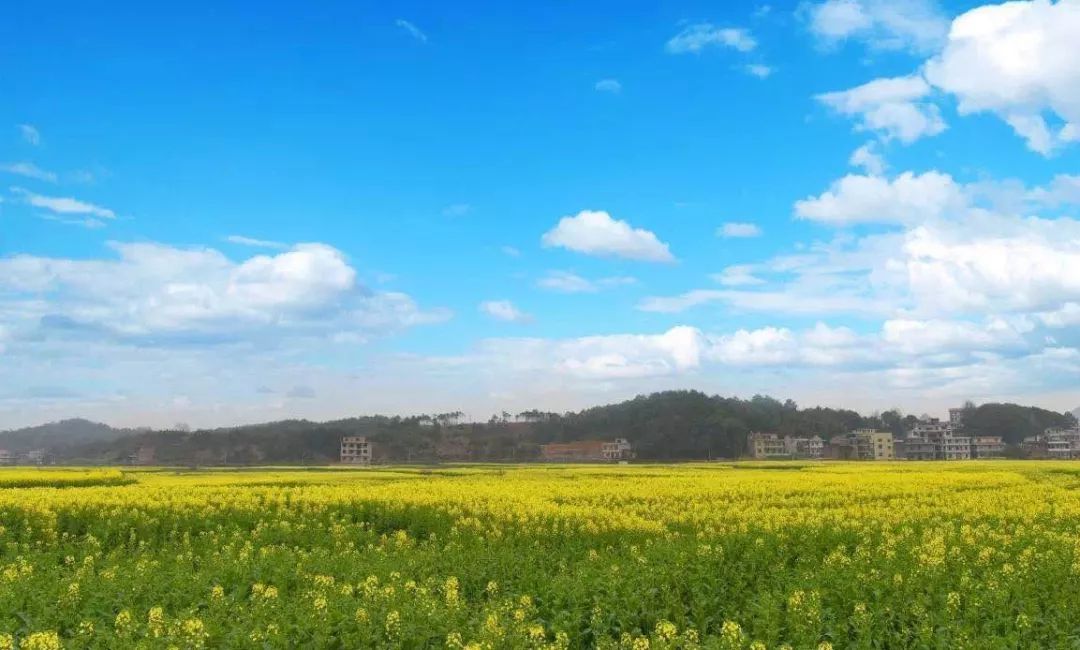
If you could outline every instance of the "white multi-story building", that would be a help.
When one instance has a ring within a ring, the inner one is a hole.
[[[778,434],[773,433],[753,432],[748,439],[748,447],[751,456],[756,459],[779,458],[786,458],[790,456],[785,439]]]
[[[1080,458],[1080,427],[1070,429],[1052,428],[1047,429],[1042,436],[1037,437],[1037,442],[1044,452],[1046,457],[1060,459],[1071,459]]]
[[[341,439],[340,457],[341,463],[369,465],[372,457],[371,452],[371,443],[367,440],[365,436],[346,436]]]
[[[604,459],[609,460],[629,460],[633,458],[632,445],[624,438],[617,438],[613,441],[609,442],[604,442],[601,448],[601,452]]]
[[[786,436],[783,438],[786,455],[794,458],[817,459],[821,458],[823,454],[824,442],[820,436],[804,437]]]
[[[962,422],[963,409],[950,409],[950,418],[948,422],[935,418],[922,418],[911,430],[905,443],[905,455],[910,460],[959,460],[1000,457],[1004,455],[1005,444],[1000,436],[971,436],[958,434],[959,427]]]
[[[905,447],[908,460],[959,460],[971,458],[972,439],[967,436],[957,436],[951,421],[945,422],[937,418],[924,418],[919,420],[909,433]]]
[[[782,458],[801,459],[822,459],[825,444],[823,439],[818,436],[807,437],[795,436],[781,436],[780,434],[756,432],[749,435],[748,442],[748,449],[751,456],[756,459]]]

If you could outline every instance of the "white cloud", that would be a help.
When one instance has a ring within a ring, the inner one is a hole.
[[[754,223],[746,222],[727,222],[717,229],[717,235],[726,238],[751,238],[760,236],[762,232],[761,228]]]
[[[897,348],[906,355],[923,355],[974,350],[988,351],[1011,347],[1020,347],[1024,345],[1023,332],[1004,320],[993,319],[982,325],[966,321],[894,319],[884,322],[882,326],[882,338],[885,344]]]
[[[849,165],[860,168],[871,175],[878,176],[882,175],[886,168],[886,164],[879,152],[875,142],[868,142],[856,149],[851,155],[849,159]]]
[[[1049,311],[1080,298],[1080,222],[1071,219],[1041,220],[1036,219],[1014,220],[990,217],[961,229],[948,229],[920,226],[907,233],[901,264],[912,294],[923,309],[943,313],[973,312],[986,313]]]
[[[667,244],[662,242],[651,231],[632,227],[625,221],[613,219],[606,211],[583,210],[575,216],[563,216],[555,227],[542,236],[542,244],[547,247],[561,247],[570,250],[591,255],[615,257],[654,262],[670,262],[675,260]]]
[[[57,175],[53,172],[44,170],[29,162],[19,162],[0,165],[0,171],[2,171],[34,179],[52,183],[57,183]]]
[[[27,335],[59,338],[84,336],[140,345],[168,345],[195,340],[207,343],[256,338],[269,344],[290,337],[319,336],[342,331],[371,335],[447,319],[446,311],[423,312],[404,293],[374,293],[356,283],[356,273],[340,251],[323,244],[302,244],[273,256],[257,255],[238,263],[210,248],[184,249],[153,243],[111,243],[118,258],[79,260],[22,255],[0,258],[0,318],[6,318],[9,326]]]
[[[43,208],[58,214],[71,214],[88,215],[99,218],[114,219],[116,215],[112,210],[72,198],[54,197],[44,196],[19,187],[11,187],[11,192],[23,198],[22,200],[35,207]]]
[[[428,39],[427,35],[415,25],[409,21],[400,18],[395,20],[395,25],[404,30],[415,39],[418,41],[426,43]]]
[[[24,141],[34,146],[39,145],[41,138],[39,130],[35,126],[28,124],[19,124],[17,126]]]
[[[913,142],[923,137],[937,135],[945,130],[946,126],[936,105],[923,100],[931,93],[931,86],[921,77],[912,75],[907,77],[879,78],[851,89],[821,94],[816,97],[818,101],[845,116],[857,118],[856,128],[861,131],[870,131],[878,133],[886,140],[896,139],[905,144]]]
[[[37,216],[44,220],[70,225],[79,226],[88,229],[99,229],[105,227],[106,223],[94,217],[68,217],[61,215],[49,213],[44,213]]]
[[[1036,315],[1039,321],[1048,327],[1056,329],[1080,325],[1080,302],[1066,302],[1058,308],[1052,311],[1041,312]]]
[[[521,251],[517,248],[513,246],[505,245],[499,248],[506,255],[512,257],[521,257]]]
[[[596,91],[617,94],[621,92],[622,86],[618,80],[614,79],[603,79],[596,82],[594,87]]]
[[[482,312],[495,319],[502,321],[516,323],[527,323],[533,320],[532,316],[520,310],[510,300],[490,300],[480,303],[479,308]]]
[[[825,45],[831,46],[850,39],[861,41],[874,50],[906,50],[918,53],[927,53],[935,49],[944,39],[948,26],[948,21],[934,0],[906,0],[902,2],[891,0],[828,0],[810,5],[805,10],[808,16],[810,29]]]
[[[536,282],[538,287],[562,293],[594,293],[606,288],[629,285],[636,283],[636,279],[632,277],[622,276],[605,277],[594,281],[568,271],[551,270]]]
[[[709,352],[710,357],[729,365],[755,365],[785,363],[793,360],[797,351],[797,344],[791,331],[785,328],[766,327],[755,330],[739,330],[732,334],[720,336],[716,338]]]
[[[594,292],[598,290],[595,283],[571,272],[554,270],[549,272],[543,277],[537,281],[537,285],[543,288],[564,293],[583,293]]]
[[[554,357],[554,365],[557,370],[580,378],[593,379],[625,379],[666,375],[691,370],[699,366],[706,342],[700,331],[692,327],[678,326],[658,335],[616,335],[585,337],[556,343],[549,354]]]
[[[859,344],[859,337],[852,329],[844,327],[831,327],[824,323],[818,321],[813,329],[803,333],[802,338],[809,346],[828,349],[851,347]]]
[[[723,47],[733,49],[742,52],[748,52],[756,48],[757,43],[748,30],[740,28],[719,28],[708,23],[690,24],[666,43],[667,52],[674,54],[689,53],[698,53],[708,47]]]
[[[743,67],[745,72],[760,79],[765,79],[772,75],[775,71],[773,67],[763,64],[748,64]]]
[[[747,286],[764,284],[766,281],[754,275],[754,267],[750,265],[733,265],[727,267],[720,273],[711,276],[713,280],[724,286],[734,287],[737,286]]]
[[[225,238],[226,241],[234,244],[259,248],[263,248],[283,250],[289,247],[285,243],[269,240],[255,238],[239,235],[230,235]]]
[[[931,171],[917,175],[912,172],[905,172],[892,179],[882,177],[850,174],[834,182],[827,191],[816,197],[811,197],[796,202],[794,208],[797,217],[840,226],[862,223],[913,223],[956,215],[968,206],[969,200],[964,191],[948,174]]]
[[[955,95],[960,114],[991,112],[1002,118],[1026,141],[1030,149],[1047,155],[1065,143],[1080,139],[1080,67],[1075,63],[1080,55],[1080,4],[1072,0],[1053,2],[1039,0],[1034,2],[1013,2],[977,7],[954,19],[943,49],[925,64],[925,76],[934,86]],[[1048,116],[1060,121],[1058,126],[1047,121]]]
[[[641,311],[659,313],[680,313],[696,307],[721,302],[741,311],[770,313],[775,316],[790,315],[827,315],[846,313],[868,316],[880,315],[889,306],[878,299],[868,299],[860,295],[850,293],[806,292],[796,289],[772,290],[721,290],[697,289],[673,296],[653,296],[642,299],[635,307]]]

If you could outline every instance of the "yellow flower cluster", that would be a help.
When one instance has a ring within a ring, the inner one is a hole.
[[[1067,647],[1080,633],[1074,606],[1080,599],[1080,463],[946,462],[942,463],[723,463],[670,466],[456,466],[430,469],[402,468],[231,471],[0,469],[0,611],[24,614],[0,620],[0,650],[76,647],[272,647],[624,648],[765,650],[897,647]]]

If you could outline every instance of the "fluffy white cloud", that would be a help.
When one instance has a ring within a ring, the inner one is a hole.
[[[603,79],[596,82],[594,86],[596,91],[617,94],[621,92],[622,86],[618,80],[614,79]]]
[[[1037,0],[1033,2],[1010,2],[971,9],[954,20],[943,49],[925,64],[925,77],[935,86],[956,96],[960,114],[991,112],[1001,117],[1024,139],[1032,150],[1047,154],[1064,143],[1080,139],[1080,66],[1075,65],[1080,53],[1080,4],[1072,0],[1053,1]],[[1047,120],[1048,115],[1061,123],[1054,125]]]
[[[720,28],[708,23],[690,24],[668,41],[666,45],[667,52],[675,54],[688,53],[698,53],[708,47],[723,47],[733,49],[742,52],[748,52],[754,49],[757,44],[755,40],[748,30],[740,28]]]
[[[1050,220],[986,218],[981,222],[970,222],[966,229],[948,229],[923,225],[913,229],[907,234],[902,258],[893,263],[906,274],[911,295],[922,310],[943,313],[981,312],[986,313],[1045,311],[1057,309],[1067,302],[1080,299],[1080,222],[1069,219]],[[984,232],[974,237],[971,232],[981,226]]]
[[[891,319],[882,324],[882,340],[889,346],[893,346],[906,355],[922,355],[974,350],[993,351],[1004,348],[1024,346],[1023,333],[1028,328],[1020,328],[1002,319],[991,319],[988,323],[980,324],[967,321],[937,320]]]
[[[0,165],[0,170],[9,173],[47,182],[54,183],[58,182],[56,173],[41,169],[34,164],[29,162],[19,162]]]
[[[1080,175],[1059,174],[1045,187],[1036,188],[1029,192],[1026,198],[1040,205],[1055,207],[1062,205],[1080,205]]]
[[[762,232],[761,228],[754,223],[744,222],[727,222],[717,229],[717,235],[726,238],[751,238],[760,236]]]
[[[353,331],[359,338],[447,318],[444,311],[423,312],[403,293],[373,293],[356,282],[356,273],[340,251],[322,244],[302,244],[273,256],[258,255],[238,263],[210,248],[183,249],[151,243],[112,243],[117,259],[78,260],[20,255],[0,259],[0,319],[30,340],[46,329],[50,337],[87,335],[143,345],[164,345],[195,339],[209,343],[261,336],[270,339]]]
[[[32,206],[45,209],[57,214],[70,215],[88,215],[99,218],[114,219],[116,215],[112,210],[72,198],[43,196],[20,187],[11,187],[11,192],[19,196],[24,201]]]
[[[555,366],[558,370],[581,378],[600,379],[631,378],[664,375],[695,369],[699,366],[705,343],[702,333],[694,327],[678,326],[658,335],[616,335],[585,337],[557,343],[553,352]]]
[[[480,311],[497,320],[515,323],[524,323],[533,321],[532,316],[520,310],[510,300],[491,300],[480,303],[479,307]]]
[[[575,216],[563,216],[555,227],[542,236],[542,244],[547,247],[559,247],[591,255],[621,257],[635,260],[655,262],[670,262],[675,260],[667,244],[662,242],[651,231],[632,227],[625,221],[613,219],[606,211],[583,210]]]
[[[923,137],[936,135],[947,129],[937,106],[925,100],[932,90],[929,84],[920,76],[901,77],[876,79],[857,87],[842,91],[831,92],[818,95],[817,100],[841,114],[858,119],[857,130],[877,132],[887,140],[896,139],[905,144],[913,142]]]
[[[851,155],[849,159],[850,166],[861,168],[870,175],[879,176],[883,174],[886,168],[886,164],[874,142],[868,142],[855,150]]]
[[[873,49],[886,50],[908,50],[920,53],[926,53],[936,48],[942,42],[948,27],[948,21],[933,0],[907,0],[900,2],[885,0],[827,0],[807,7],[810,30],[826,45],[833,45],[849,39],[855,39],[863,42]]]
[[[840,226],[861,223],[916,223],[956,215],[969,205],[969,199],[964,189],[947,174],[931,171],[916,175],[912,172],[905,172],[890,180],[881,176],[847,175],[832,184],[829,190],[816,197],[811,197],[795,202],[794,210],[797,217]]]
[[[564,293],[593,293],[605,288],[635,284],[637,280],[633,277],[621,276],[604,277],[597,280],[591,280],[568,271],[552,270],[536,282],[538,287]]]
[[[709,352],[710,357],[728,365],[759,365],[791,362],[796,356],[798,347],[794,336],[791,331],[785,328],[767,327],[755,330],[739,330],[732,334],[721,336],[715,339]]]

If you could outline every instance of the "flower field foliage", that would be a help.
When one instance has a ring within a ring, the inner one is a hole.
[[[133,483],[134,479],[127,477],[119,470],[98,470],[39,468],[8,468],[0,470],[0,489],[9,488],[48,487],[71,487],[101,485],[121,485]]]
[[[113,648],[769,648],[1075,648],[1080,629],[1080,463],[984,462],[944,463],[705,464],[672,466],[466,466],[431,469],[196,471],[0,469],[0,649]]]

